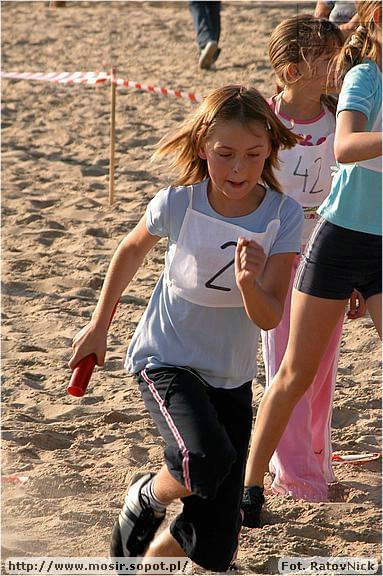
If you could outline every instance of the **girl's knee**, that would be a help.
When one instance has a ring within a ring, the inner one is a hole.
[[[287,401],[291,401],[293,403],[297,402],[303,396],[310,386],[315,376],[316,372],[308,368],[303,367],[287,366],[282,363],[278,372],[273,381],[274,391],[282,395]]]
[[[178,556],[180,557],[185,556],[185,553],[181,547],[172,535],[169,529],[166,529],[155,537],[150,544],[145,554],[145,557],[169,557]]]
[[[236,450],[230,445],[218,450],[214,450],[207,454],[196,454],[192,455],[191,463],[192,473],[192,484],[193,492],[203,498],[210,499],[214,498],[218,489],[230,472],[233,465],[236,459]]]
[[[219,487],[230,472],[233,465],[237,457],[237,453],[231,443],[227,442],[218,446],[212,445],[203,451],[194,451],[182,452],[171,447],[165,448],[165,459],[169,469],[176,478],[178,476],[183,478],[182,483],[190,489],[192,493],[205,499],[210,499],[214,498]]]

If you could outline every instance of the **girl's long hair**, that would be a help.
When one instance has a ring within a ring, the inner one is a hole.
[[[339,27],[325,18],[316,18],[310,14],[301,14],[283,20],[275,29],[270,37],[268,48],[269,52],[269,58],[277,79],[277,86],[281,88],[285,85],[291,83],[288,71],[289,65],[305,62],[310,70],[315,64],[315,60],[324,53],[330,53],[335,54],[343,46],[343,37]],[[336,100],[325,94],[321,96],[321,100],[335,115]]]
[[[345,75],[353,66],[361,63],[367,58],[377,62],[381,47],[377,39],[376,30],[376,26],[374,20],[374,15],[375,11],[381,9],[382,5],[381,0],[358,0],[355,3],[359,20],[359,25],[355,32],[348,37],[337,59],[336,65],[337,77],[340,85],[343,80]]]
[[[270,156],[266,160],[261,177],[263,182],[276,191],[281,192],[281,187],[274,174],[274,169],[279,167],[277,158],[280,148],[291,148],[301,139],[295,135],[280,122],[262,95],[254,88],[241,85],[228,85],[214,90],[207,95],[194,114],[189,117],[178,129],[175,134],[161,139],[152,158],[160,156],[170,155],[170,167],[176,174],[176,185],[187,185],[194,184],[209,177],[207,161],[199,157],[198,152],[212,133],[217,123],[236,120],[246,126],[255,121],[264,126],[270,140],[271,148]]]

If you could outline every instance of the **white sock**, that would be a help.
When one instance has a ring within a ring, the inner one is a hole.
[[[158,515],[162,515],[165,510],[167,505],[162,502],[158,499],[154,493],[153,487],[154,477],[144,485],[141,490],[141,494],[144,494],[148,499],[151,506],[155,513],[158,513]]]

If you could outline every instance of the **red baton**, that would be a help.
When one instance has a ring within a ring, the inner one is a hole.
[[[80,397],[84,395],[93,372],[95,366],[97,361],[96,355],[93,353],[85,357],[80,360],[73,370],[69,385],[68,384],[67,390],[68,394],[73,396]],[[118,302],[114,306],[112,313],[109,324],[109,327],[112,320],[116,310]]]

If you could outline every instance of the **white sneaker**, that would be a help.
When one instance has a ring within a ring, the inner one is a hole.
[[[215,41],[209,41],[201,52],[199,59],[199,67],[202,69],[210,69],[214,61],[214,58],[218,49],[218,43]]]

